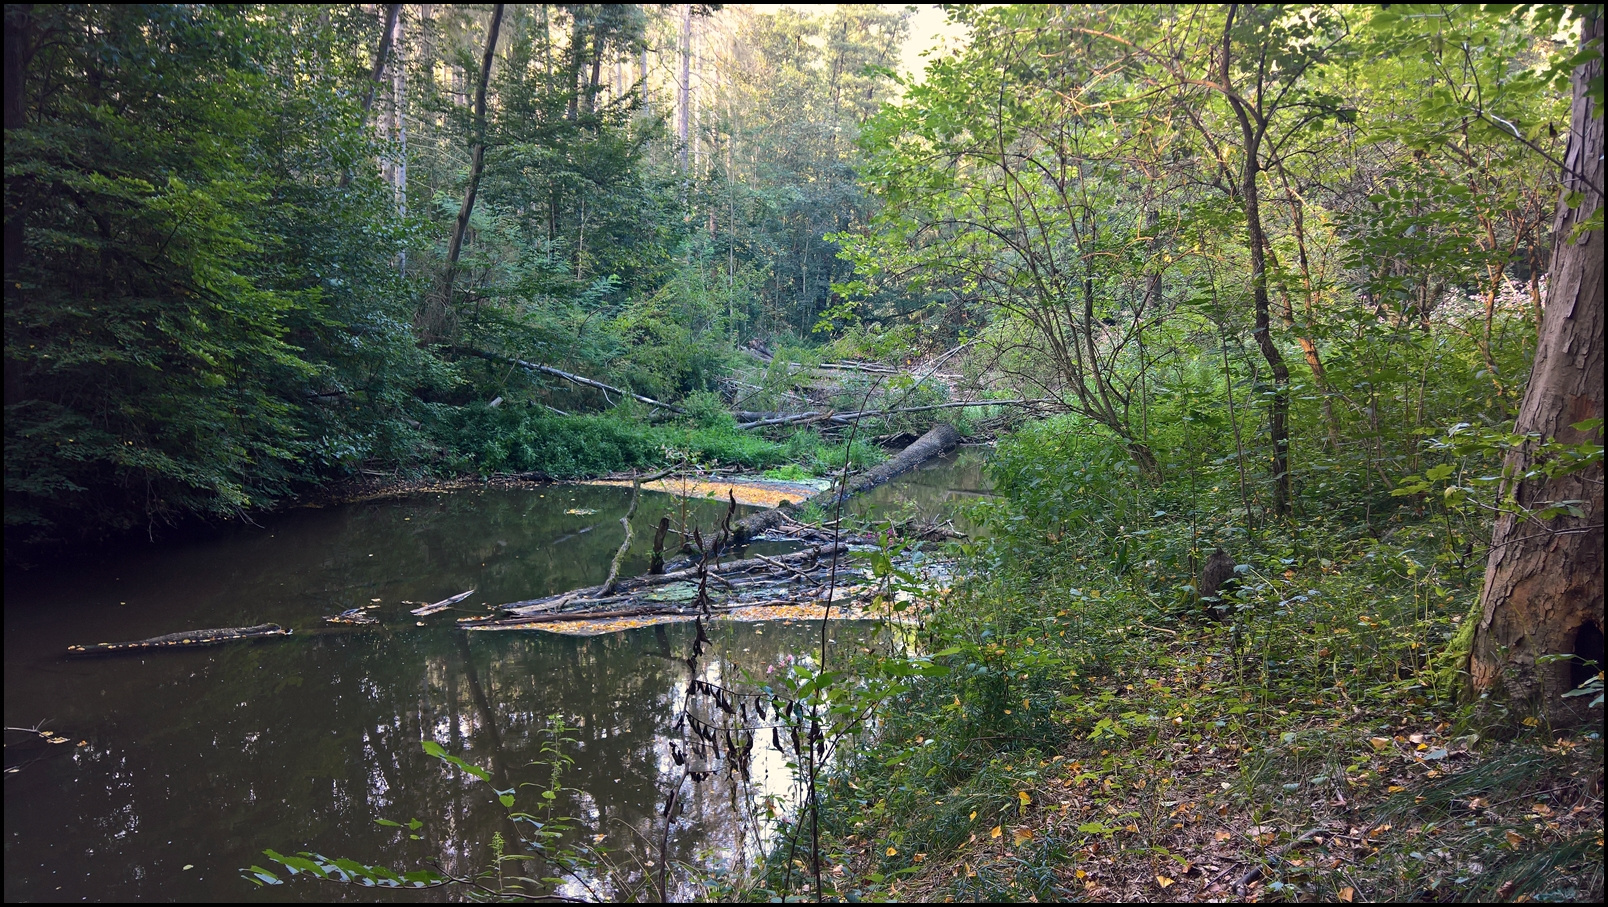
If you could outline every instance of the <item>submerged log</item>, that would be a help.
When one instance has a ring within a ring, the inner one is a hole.
[[[832,509],[842,500],[879,486],[954,448],[961,440],[961,435],[955,428],[945,423],[939,423],[894,457],[848,482],[845,488],[833,488],[819,493],[798,504],[775,508],[752,515],[738,522],[735,526],[737,545],[780,526],[794,513],[811,504],[816,504],[824,510]]]
[[[180,632],[136,641],[115,643],[99,643],[91,645],[73,645],[68,647],[68,654],[76,656],[95,656],[178,647],[187,648],[214,645],[226,642],[291,635],[289,631],[276,624],[269,623],[250,627],[205,629]]]

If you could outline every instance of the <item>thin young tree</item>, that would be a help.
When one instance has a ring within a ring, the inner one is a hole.
[[[477,192],[484,167],[486,144],[486,96],[505,4],[496,4],[490,20],[475,98],[472,128],[471,169],[463,203],[460,208],[451,239],[439,298],[428,304],[418,327],[422,337],[427,340],[439,340],[452,306],[452,296],[462,245],[474,207]]]

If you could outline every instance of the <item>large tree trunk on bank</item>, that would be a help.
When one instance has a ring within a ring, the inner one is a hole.
[[[1524,477],[1540,464],[1536,451],[1529,444],[1511,453],[1504,467],[1518,511],[1497,516],[1470,657],[1468,694],[1490,696],[1514,709],[1513,718],[1537,716],[1559,726],[1602,721],[1601,711],[1589,709],[1587,697],[1562,698],[1572,687],[1602,668],[1604,607],[1604,472],[1600,461],[1588,470],[1552,479]],[[1603,78],[1600,54],[1575,70],[1573,112],[1554,238],[1550,288],[1533,368],[1515,430],[1566,444],[1602,443],[1602,427],[1585,433],[1570,426],[1604,414],[1604,234],[1600,228],[1571,241],[1572,228],[1602,206],[1603,198],[1590,184],[1603,185],[1604,122],[1586,94],[1591,80]],[[1579,501],[1579,516],[1567,514],[1542,522],[1524,513],[1559,501]],[[1583,23],[1582,44],[1604,39],[1601,14]],[[1537,665],[1539,655],[1574,654],[1599,663],[1588,670],[1577,660]],[[1578,207],[1568,208],[1567,197],[1575,191],[1585,196]]]

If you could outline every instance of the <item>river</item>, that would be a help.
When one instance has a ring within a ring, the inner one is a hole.
[[[435,862],[469,875],[489,864],[492,832],[511,830],[494,790],[549,780],[540,749],[552,715],[562,717],[572,759],[557,806],[614,850],[614,867],[587,878],[597,896],[620,896],[653,880],[662,805],[680,773],[670,755],[671,727],[686,693],[693,627],[680,624],[587,638],[532,632],[461,633],[452,617],[601,581],[619,541],[627,488],[557,486],[424,492],[325,509],[299,509],[199,540],[155,546],[60,570],[7,573],[5,589],[5,900],[301,900],[462,897],[449,889],[395,895],[308,881],[257,888],[238,872],[253,863],[284,872],[261,851],[311,851],[410,870]],[[769,819],[756,800],[788,809],[794,788],[782,754],[756,743],[749,785],[722,774],[685,787],[668,842],[672,861],[714,869],[741,866],[762,846]],[[699,662],[701,680],[750,689],[819,645],[817,624],[712,623],[713,646]],[[179,630],[270,622],[315,629],[324,615],[369,605],[384,628],[99,659],[66,659],[67,645],[137,639]],[[916,473],[864,506],[915,498],[934,504],[981,489],[973,453]],[[635,524],[649,527],[664,513],[712,527],[724,507],[645,493]],[[424,740],[493,773],[493,784],[480,782],[424,753]],[[406,610],[472,588],[478,590],[455,611],[415,620]],[[840,623],[831,633],[838,646],[862,645],[867,627]],[[640,531],[624,575],[645,570],[649,532]],[[681,873],[672,897],[700,895],[696,879]],[[422,821],[417,833],[376,823]],[[64,743],[16,730],[39,725]],[[519,806],[543,802],[524,787]]]

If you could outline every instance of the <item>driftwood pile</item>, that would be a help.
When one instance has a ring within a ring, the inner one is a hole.
[[[849,571],[847,566],[848,544],[830,543],[775,557],[757,556],[721,563],[713,556],[700,565],[658,575],[641,576],[615,583],[612,591],[604,584],[528,601],[510,603],[498,607],[503,616],[462,618],[458,624],[469,629],[519,629],[560,621],[725,612],[739,608],[790,604],[823,599],[829,589],[842,594]],[[843,603],[846,595],[833,594],[833,603]]]

